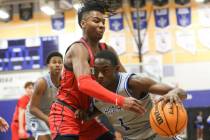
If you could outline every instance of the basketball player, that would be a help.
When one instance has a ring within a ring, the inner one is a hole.
[[[174,101],[178,103],[186,98],[186,93],[181,89],[177,88],[173,88],[167,85],[160,83],[158,83],[149,78],[140,75],[129,73],[125,73],[119,72],[119,65],[116,56],[112,52],[105,50],[107,51],[102,51],[98,53],[95,57],[95,76],[97,81],[106,88],[114,92],[119,95],[127,97],[133,97],[137,99],[141,103],[142,103],[146,110],[146,113],[142,116],[136,113],[124,110],[123,108],[97,100],[94,103],[95,107],[98,109],[99,113],[101,112],[106,115],[108,119],[115,129],[123,135],[124,139],[131,140],[166,140],[158,136],[153,132],[150,126],[149,121],[149,114],[153,105],[149,93],[163,95],[165,102],[172,102]],[[76,116],[80,118],[84,117],[84,114],[77,112]],[[178,139],[177,137],[173,139]]]
[[[27,128],[32,131],[32,133],[36,140],[49,140],[51,139],[49,125],[48,120],[48,116],[50,111],[50,107],[55,98],[56,93],[58,88],[60,84],[61,72],[63,65],[63,59],[62,55],[58,52],[53,52],[48,55],[46,61],[49,71],[45,76],[37,80],[36,84],[35,85],[34,94],[33,94],[30,102],[27,107],[26,116],[27,124]]]
[[[30,137],[27,133],[26,128],[25,115],[26,107],[31,97],[34,90],[34,83],[32,82],[26,82],[24,86],[25,92],[25,93],[17,102],[17,103],[13,117],[12,123],[11,124],[12,140],[16,140],[29,138]]]
[[[0,132],[6,132],[8,130],[9,126],[7,122],[4,118],[0,117]]]
[[[55,140],[97,140],[112,140],[113,136],[108,133],[106,129],[94,119],[83,123],[80,119],[75,118],[74,110],[81,109],[86,111],[90,111],[93,109],[92,102],[92,97],[102,100],[109,103],[117,105],[127,110],[134,111],[140,114],[144,113],[144,109],[141,105],[136,99],[128,97],[124,97],[107,90],[104,88],[94,80],[93,70],[94,62],[94,57],[96,53],[104,49],[113,50],[112,48],[106,45],[99,42],[103,36],[105,29],[105,18],[104,14],[105,12],[105,8],[102,4],[95,1],[87,1],[81,9],[78,14],[78,20],[83,32],[83,36],[80,40],[75,42],[68,47],[64,59],[64,68],[62,74],[61,86],[58,91],[57,98],[56,102],[52,105],[50,114],[49,119],[50,127],[52,135]],[[120,69],[123,70],[122,66],[119,62],[120,66]]]

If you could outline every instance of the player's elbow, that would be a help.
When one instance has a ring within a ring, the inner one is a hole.
[[[32,105],[29,107],[29,112],[34,115],[36,112],[36,107]]]
[[[78,82],[77,83],[79,91],[83,92],[83,93],[87,92],[87,91],[89,87],[87,85],[88,82],[92,82],[90,81],[92,80],[90,76],[85,77],[85,76],[78,78]]]
[[[87,90],[87,87],[83,85],[85,84],[81,83],[78,82],[78,87],[79,91],[83,92],[84,94]]]

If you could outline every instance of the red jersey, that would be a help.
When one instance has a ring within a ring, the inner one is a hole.
[[[68,70],[64,67],[63,71],[62,76],[61,84],[59,90],[58,89],[57,99],[61,100],[65,102],[69,105],[73,107],[79,109],[77,108],[82,109],[87,111],[89,109],[91,101],[91,97],[85,94],[81,93],[81,91],[79,91],[78,86],[77,80],[73,72],[73,71]],[[89,54],[90,60],[90,66],[93,70],[94,64],[94,56],[92,52],[90,47],[88,45],[83,38],[78,42],[84,43],[83,44],[87,49]],[[100,44],[100,49],[106,49],[106,45],[103,43]]]
[[[14,123],[18,123],[19,108],[26,109],[26,107],[30,99],[31,98],[27,95],[25,95],[21,97],[17,102],[17,103],[14,114],[13,113],[13,118],[12,122]],[[24,126],[25,124],[25,118],[24,120]]]
[[[64,67],[62,74],[61,84],[59,89],[58,90],[57,99],[63,101],[66,105],[61,104],[57,103],[56,102],[52,104],[50,113],[49,118],[50,129],[52,134],[52,138],[55,138],[57,134],[62,135],[78,135],[80,136],[80,140],[94,140],[99,136],[100,136],[108,131],[103,125],[99,123],[94,119],[91,120],[87,122],[82,123],[82,121],[76,118],[75,117],[74,111],[73,111],[66,106],[70,106],[76,109],[90,110],[92,98],[78,90],[77,80],[73,72],[73,70],[70,70]],[[84,43],[82,44],[87,48],[89,55],[90,60],[89,62],[91,67],[93,68],[94,64],[94,56],[90,48],[83,38],[78,42]],[[106,48],[105,44],[100,43],[100,47],[101,49],[105,49]],[[69,47],[67,50],[68,51]]]
[[[12,123],[11,124],[12,140],[18,140],[22,138],[24,138],[24,139],[28,137],[26,132],[25,130],[25,135],[24,137],[20,137],[18,132],[19,130],[19,108],[26,109],[26,107],[30,99],[31,98],[27,95],[25,95],[21,97],[17,102],[17,103],[13,117]],[[26,125],[26,121],[24,116],[23,124],[24,128]]]

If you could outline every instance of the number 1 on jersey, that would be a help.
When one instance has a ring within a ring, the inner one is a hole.
[[[130,128],[125,125],[122,118],[118,118],[119,121],[121,125],[125,130],[126,131],[130,129]]]

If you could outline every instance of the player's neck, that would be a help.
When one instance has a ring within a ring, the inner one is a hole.
[[[97,48],[99,43],[99,41],[95,39],[92,39],[88,37],[85,35],[83,37],[84,39],[88,44],[91,48]]]
[[[51,74],[50,78],[51,76],[51,80],[54,85],[54,86],[59,87],[60,85],[60,79],[61,77],[60,76]]]

